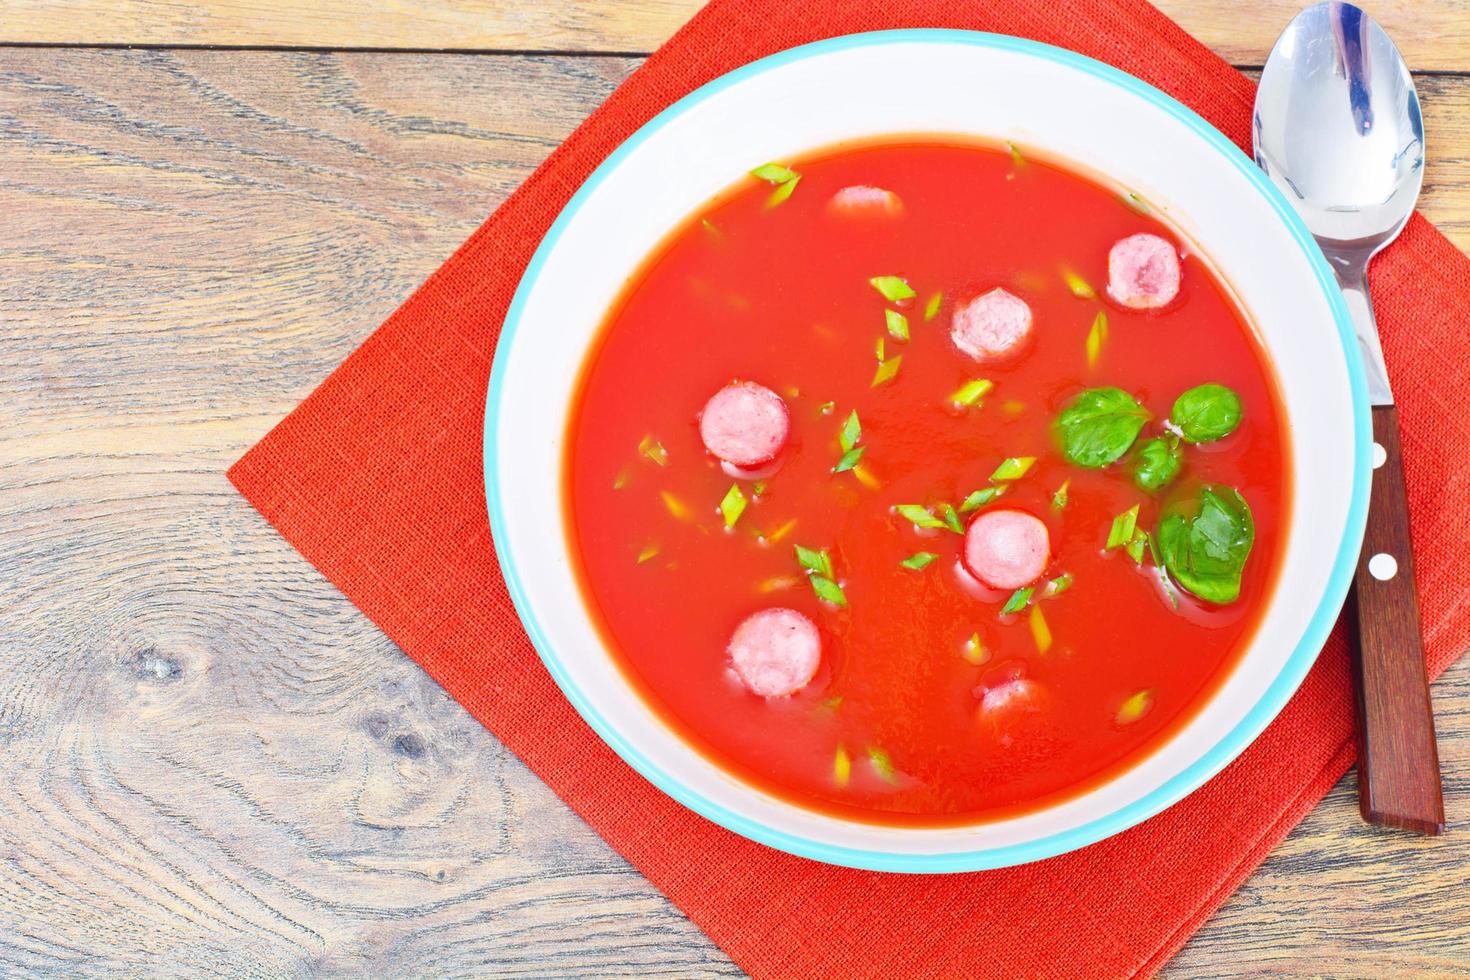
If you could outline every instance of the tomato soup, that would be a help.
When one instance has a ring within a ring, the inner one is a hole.
[[[933,137],[849,145],[759,168],[674,231],[628,282],[586,363],[568,435],[565,500],[583,594],[621,668],[665,721],[721,768],[791,803],[850,819],[901,825],[951,825],[1009,816],[1068,798],[1137,762],[1185,723],[1228,673],[1256,626],[1272,586],[1288,514],[1288,448],[1272,371],[1241,309],[1201,255],[1141,199],[1021,150]]]

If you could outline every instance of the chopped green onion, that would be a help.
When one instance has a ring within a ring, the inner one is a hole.
[[[732,484],[721,501],[719,507],[722,514],[727,528],[733,528],[745,510],[748,504],[747,499],[738,484]]]
[[[935,516],[929,509],[917,504],[899,504],[895,506],[896,512],[919,528],[942,528],[946,527],[945,521]]]
[[[788,180],[781,182],[766,200],[766,208],[772,208],[778,206],[791,196],[802,177],[798,175]]]
[[[1031,601],[1034,591],[1033,587],[1028,586],[1016,590],[1009,598],[1000,611],[1000,615],[1005,615],[1017,612],[1025,608]]]
[[[869,282],[886,300],[896,303],[914,298],[916,294],[906,280],[901,277],[889,275],[872,277]]]
[[[828,553],[825,549],[819,550],[809,549],[799,545],[795,545],[795,552],[799,565],[804,569],[829,578],[833,578],[834,574]]]
[[[1139,195],[1135,192],[1129,191],[1124,194],[1122,198],[1123,203],[1130,208],[1138,213],[1146,215],[1150,214],[1152,210],[1149,204]]]
[[[1142,563],[1145,551],[1151,539],[1151,535],[1146,531],[1140,528],[1135,528],[1133,535],[1125,546],[1126,552],[1137,565]]]
[[[811,575],[811,582],[816,595],[821,599],[840,607],[844,607],[848,604],[841,586],[831,579],[821,575]]]
[[[878,362],[882,363],[886,358],[886,342],[884,337],[880,336],[875,340],[875,355]]]
[[[1133,537],[1139,513],[1139,505],[1135,505],[1127,511],[1116,516],[1113,520],[1104,550],[1109,550],[1129,543]]]
[[[943,299],[943,292],[936,292],[927,300],[924,310],[924,318],[925,322],[931,321],[939,314]]]
[[[885,309],[885,316],[886,328],[890,336],[902,342],[907,342],[910,338],[908,322],[907,317],[896,311],[889,309]]]
[[[760,535],[764,542],[770,544],[777,543],[789,534],[797,526],[797,519],[792,518],[768,534]]]
[[[1003,460],[990,477],[992,482],[1005,482],[1020,479],[1034,464],[1037,457],[1013,457]]]
[[[950,396],[950,400],[955,406],[968,407],[978,404],[980,400],[993,389],[994,383],[987,379],[974,379],[965,384]]]
[[[989,659],[989,654],[982,642],[978,632],[975,632],[965,643],[962,649],[962,654],[965,660],[973,665],[981,665]]]
[[[1086,339],[1086,356],[1089,369],[1094,369],[1099,362],[1102,348],[1108,337],[1108,319],[1105,311],[1100,310],[1096,314]]]
[[[869,761],[876,775],[885,782],[892,784],[897,783],[897,776],[888,754],[880,749],[873,747],[868,747],[868,753]]]
[[[1117,711],[1115,718],[1116,722],[1121,725],[1130,724],[1140,719],[1150,711],[1154,702],[1154,696],[1152,690],[1146,689],[1138,692],[1126,699]]]
[[[1031,633],[1038,652],[1044,654],[1048,652],[1052,645],[1053,639],[1051,632],[1040,605],[1032,605],[1028,619]]]
[[[798,584],[799,579],[789,576],[779,576],[764,580],[757,585],[757,591],[767,593],[789,589]]]
[[[709,218],[701,218],[701,227],[712,237],[716,239],[723,238],[723,233]]]
[[[645,435],[639,444],[638,449],[640,454],[646,457],[661,467],[666,467],[669,462],[669,456],[664,446],[650,435]]]
[[[920,551],[899,563],[902,567],[913,570],[921,570],[926,567],[938,558],[938,554]]]
[[[1024,168],[1028,163],[1021,154],[1017,146],[1013,143],[1007,141],[1007,145],[1013,165],[1018,169]]]
[[[973,511],[991,502],[1006,491],[1004,486],[991,486],[974,491],[966,497],[959,507],[959,512],[963,514]]]
[[[857,444],[861,438],[862,430],[858,413],[854,409],[844,422],[839,432],[839,443],[844,452],[852,450]]]
[[[879,363],[870,386],[875,388],[887,383],[897,376],[903,359],[901,355]]]
[[[840,787],[845,787],[850,780],[851,768],[851,760],[844,746],[839,743],[834,754],[833,775],[835,783]]]
[[[1076,297],[1084,299],[1096,299],[1096,293],[1092,286],[1078,274],[1068,267],[1062,267],[1062,275],[1069,289]]]
[[[767,163],[750,171],[751,175],[761,180],[774,184],[779,184],[787,182],[798,177],[798,173],[784,166],[774,163]]]
[[[945,503],[943,507],[943,517],[945,526],[956,534],[964,534],[965,530],[964,526],[956,510],[952,505]]]
[[[669,491],[660,491],[660,496],[670,514],[675,518],[682,521],[690,520],[693,516],[692,509],[680,498]]]
[[[819,412],[824,415],[830,415],[835,409],[835,402],[831,401],[828,401],[819,406]]]
[[[833,470],[834,473],[841,473],[855,468],[865,451],[866,446],[858,446],[845,452],[836,465]]]
[[[758,497],[763,496],[768,488],[767,482],[763,481],[757,481],[752,487],[753,496]]]
[[[1069,496],[1070,479],[1066,479],[1054,494],[1052,500],[1052,509],[1059,512],[1067,507]]]
[[[626,466],[615,475],[612,485],[613,490],[619,490],[626,486],[630,478],[630,474]]]
[[[1050,598],[1062,594],[1070,588],[1074,579],[1072,573],[1067,572],[1048,581],[1043,589],[1043,598]]]
[[[657,544],[649,543],[640,551],[637,557],[637,564],[643,564],[659,554],[660,548]]]

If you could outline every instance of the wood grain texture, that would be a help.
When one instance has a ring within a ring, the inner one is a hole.
[[[223,470],[342,360],[635,65],[628,59],[6,49],[0,52],[0,644],[0,974],[337,975],[739,976],[739,970],[302,560],[226,483]],[[1456,976],[1470,949],[1470,661],[1436,684],[1450,834],[1436,841],[1378,833],[1359,822],[1350,778],[1317,808],[1165,971],[1176,978],[1291,973],[1371,977]],[[1443,208],[1464,208],[1468,194],[1439,190]],[[1465,88],[1444,79],[1443,99],[1466,103]]]
[[[572,0],[558,3],[506,2],[502,0],[401,0],[388,4],[367,0],[203,0],[9,0],[0,23],[0,43],[270,46],[340,48],[652,52],[703,5],[703,0]],[[1253,0],[1247,17],[1236,0],[1154,0],[1155,5],[1235,64],[1260,64],[1285,23],[1305,4],[1299,0]],[[1417,70],[1460,70],[1470,65],[1470,0],[1365,0],[1365,6],[1387,29]]]
[[[1354,648],[1361,813],[1370,822],[1432,835],[1444,832],[1444,817],[1435,731],[1427,686],[1409,514],[1400,443],[1398,410],[1393,404],[1372,407],[1374,450],[1383,454],[1381,462],[1375,457],[1365,538],[1354,579],[1352,599],[1356,611],[1358,641]],[[1349,298],[1363,311],[1361,275],[1350,280]]]

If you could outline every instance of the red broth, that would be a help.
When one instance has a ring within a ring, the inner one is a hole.
[[[747,178],[672,233],[641,267],[612,309],[586,365],[569,432],[566,501],[583,594],[620,666],[667,723],[708,758],[767,792],[817,811],[883,824],[952,825],[1013,815],[1074,796],[1134,764],[1185,723],[1228,673],[1256,625],[1275,577],[1288,505],[1286,441],[1272,371],[1246,319],[1220,280],[1175,232],[1117,191],[1056,164],[981,145],[918,138],[835,148],[789,164],[803,175],[788,199],[770,206],[771,184]],[[1152,494],[1133,484],[1131,456],[1104,469],[1084,469],[1063,458],[1053,426],[1062,405],[1084,388],[1111,384],[1133,393],[1155,416],[1139,439],[1158,434],[1177,394],[1205,381],[1229,385],[1245,405],[1241,426],[1220,442],[1183,448],[1182,478]],[[1138,527],[1154,529],[1162,508],[1208,481],[1238,488],[1254,513],[1255,537],[1238,601],[1215,607],[1182,595],[1176,608],[1152,563],[1104,547],[1115,516],[1139,504]],[[995,504],[1041,516],[1051,531],[1050,577],[1070,573],[1072,587],[1017,614],[1000,615],[1008,594],[980,587],[957,563],[964,538],[947,530],[919,530],[892,509],[899,503],[956,503],[987,483],[1004,457],[1035,456],[1037,461]],[[785,398],[792,436],[769,476],[735,481],[703,447],[696,418],[709,396],[733,379],[757,381]],[[806,614],[822,634],[822,660],[814,679],[794,696],[766,699],[747,692],[731,672],[727,643],[744,616],[774,606]],[[1110,246],[1134,232],[1153,232],[1181,245],[1181,295],[1162,312],[1130,312],[1103,297]],[[955,304],[1000,285],[1028,301],[1034,314],[1034,338],[1025,354],[1002,365],[976,364],[957,352],[948,335]],[[833,193],[850,184],[877,185],[901,196],[902,217],[857,221],[827,211]],[[795,545],[827,550],[848,605],[820,602],[794,555]],[[856,409],[865,453],[857,472],[835,473],[842,421]],[[983,709],[984,689],[1019,673],[1032,683],[1022,702]],[[868,282],[878,275],[903,275],[918,293],[900,309]],[[949,396],[975,377],[995,384],[979,406],[956,410]],[[873,388],[878,337],[902,365],[893,381]],[[718,506],[733,482],[751,502],[729,530]],[[1109,322],[1094,368],[1088,368],[1087,337],[1100,310]],[[885,308],[904,312],[911,332],[907,344],[886,335]],[[1096,298],[1075,296],[1063,267],[1093,286]],[[920,550],[940,556],[920,571],[899,564]],[[938,315],[926,321],[925,306],[942,292]],[[1053,508],[1054,493],[1067,482],[1067,506]]]

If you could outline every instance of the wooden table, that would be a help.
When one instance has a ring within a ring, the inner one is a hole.
[[[698,0],[402,2],[215,0],[189,5],[159,0],[8,0],[0,4],[0,700],[0,972],[439,973],[730,976],[740,971],[296,554],[225,482],[224,469],[335,367],[696,5]],[[1371,831],[1358,820],[1352,777],[1340,784],[1168,967],[1176,978],[1279,973],[1373,977],[1451,975],[1470,968],[1470,659],[1435,686],[1451,833],[1438,841]],[[1419,68],[1430,152],[1423,209],[1463,247],[1470,246],[1470,2],[1383,0],[1373,6]],[[1257,65],[1296,4],[1290,0],[1169,0],[1164,7],[1239,65]]]

